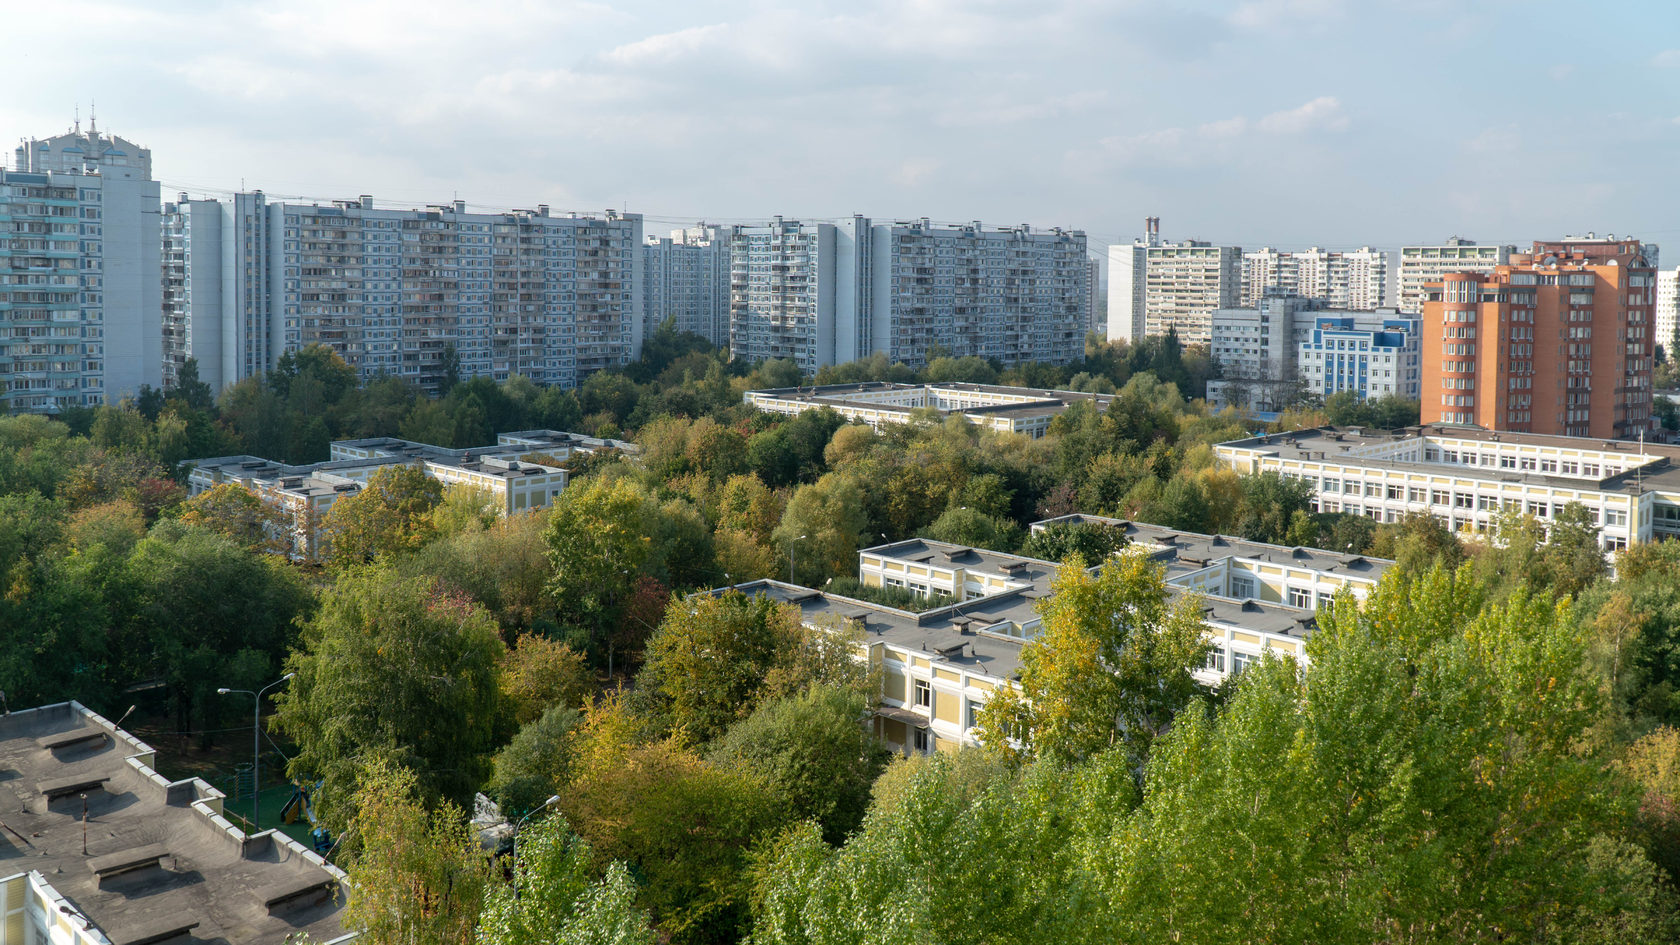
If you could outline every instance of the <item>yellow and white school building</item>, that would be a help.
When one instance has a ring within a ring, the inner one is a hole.
[[[1680,446],[1483,430],[1472,427],[1429,425],[1392,432],[1367,431],[1359,428],[1324,428],[1258,436],[1216,445],[1217,457],[1242,474],[1272,472],[1306,481],[1315,490],[1317,511],[1358,514],[1389,523],[1410,512],[1428,512],[1461,535],[1484,533],[1504,510],[1520,510],[1546,523],[1569,503],[1579,503],[1592,514],[1602,547],[1609,550],[1680,535]]]
[[[824,629],[843,628],[855,633],[882,683],[875,731],[891,749],[902,753],[948,751],[976,743],[977,712],[1000,686],[1016,686],[1022,649],[1040,636],[1038,603],[1051,594],[1057,563],[919,538],[861,550],[858,576],[866,586],[903,588],[921,596],[949,595],[953,604],[917,613],[774,581],[755,581],[736,588],[797,606],[806,625]],[[1035,524],[1034,529],[1079,521],[1121,529],[1129,541],[1124,553],[1145,554],[1164,567],[1170,592],[1198,594],[1213,650],[1195,674],[1203,683],[1216,684],[1268,652],[1306,660],[1304,644],[1315,628],[1315,608],[1343,590],[1363,598],[1393,562],[1369,557],[1271,545],[1092,516],[1071,516]]]
[[[574,456],[609,450],[634,454],[636,445],[546,429],[500,434],[494,446],[452,449],[390,437],[337,441],[330,445],[330,460],[315,464],[289,465],[244,454],[187,461],[188,489],[193,496],[226,482],[251,490],[281,512],[292,532],[286,537],[294,552],[305,557],[321,554],[319,524],[338,498],[359,492],[376,470],[390,466],[415,466],[446,485],[457,484],[479,489],[503,516],[548,507],[566,486],[569,473],[559,465]]]

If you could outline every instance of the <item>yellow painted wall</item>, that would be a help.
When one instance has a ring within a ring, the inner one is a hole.
[[[936,690],[934,694],[934,715],[936,719],[956,724],[960,723],[961,699],[957,696]]]
[[[904,675],[889,671],[884,674],[883,692],[884,697],[902,702],[907,701],[907,681]]]

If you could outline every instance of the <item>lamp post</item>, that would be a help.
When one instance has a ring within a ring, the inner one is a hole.
[[[789,571],[789,584],[797,584],[794,567],[795,559],[794,554],[796,542],[807,539],[808,535],[802,535],[790,540],[789,551],[790,570]]]
[[[520,827],[532,816],[539,811],[551,809],[560,803],[561,798],[557,795],[552,795],[539,806],[529,811],[515,822],[512,829],[512,847],[511,854],[513,858],[515,874],[514,890],[516,903],[519,899],[519,891],[520,887],[518,874],[519,864],[517,856],[517,838]]]
[[[253,813],[252,822],[254,830],[260,830],[260,702],[262,695],[272,688],[294,677],[296,673],[289,673],[256,691],[225,688],[220,688],[216,691],[221,695],[234,694],[248,694],[254,697],[253,734]]]

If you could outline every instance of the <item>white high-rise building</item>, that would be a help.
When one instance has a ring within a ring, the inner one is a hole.
[[[1158,217],[1147,217],[1145,236],[1127,244],[1111,244],[1108,249],[1109,277],[1108,294],[1107,337],[1109,341],[1138,341],[1145,336],[1145,277],[1147,270],[1147,249],[1160,245]]]
[[[1656,294],[1653,318],[1654,343],[1663,346],[1667,358],[1671,361],[1680,356],[1680,339],[1675,338],[1680,325],[1680,267],[1666,269],[1658,269],[1656,276]]]
[[[1242,254],[1242,306],[1255,307],[1268,291],[1276,290],[1322,300],[1330,308],[1340,310],[1372,310],[1392,304],[1392,267],[1390,254],[1365,247],[1353,252],[1335,252],[1314,247],[1305,252],[1284,252],[1268,248]]]
[[[151,179],[150,152],[125,139],[102,134],[90,123],[90,129],[22,143],[15,151],[14,171],[0,170],[0,312],[0,408],[16,412],[55,413],[67,407],[109,403],[162,383],[162,301],[158,183]]]
[[[1145,248],[1144,307],[1144,328],[1146,336],[1164,335],[1173,330],[1183,344],[1206,344],[1210,341],[1212,312],[1217,309],[1237,307],[1241,292],[1241,247],[1217,246],[1207,242],[1187,240]]]
[[[730,231],[726,228],[701,224],[695,227],[672,231],[668,238],[649,237],[643,249],[645,259],[644,308],[647,332],[651,332],[667,319],[673,319],[676,331],[693,333],[720,347],[729,343]]]
[[[171,336],[177,364],[189,355],[199,361],[201,379],[218,388],[270,369],[282,354],[317,342],[333,349],[364,378],[404,377],[435,393],[452,366],[461,377],[525,375],[540,383],[574,386],[589,373],[635,359],[643,338],[641,216],[608,211],[604,216],[550,216],[548,207],[505,213],[469,213],[463,201],[421,209],[378,209],[370,196],[320,205],[268,201],[260,191],[221,201],[181,201],[171,206],[170,247],[180,252],[181,297],[172,297]]]
[[[894,361],[920,366],[939,352],[955,357],[976,356],[1011,363],[1038,361],[1064,363],[1082,357],[1089,289],[1084,234],[1077,231],[988,228],[979,223],[937,227],[927,220],[875,224],[860,215],[837,223],[807,224],[778,217],[768,226],[736,227],[733,235],[730,344],[732,356],[747,361],[791,357],[805,372],[881,352]]]
[[[1439,283],[1446,274],[1454,272],[1470,272],[1491,273],[1496,266],[1508,263],[1515,245],[1478,245],[1474,241],[1453,237],[1440,246],[1404,246],[1400,252],[1397,305],[1401,312],[1421,314],[1426,295],[1425,286],[1431,283]]]

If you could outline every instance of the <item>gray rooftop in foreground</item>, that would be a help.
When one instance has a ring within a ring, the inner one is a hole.
[[[1050,596],[1058,564],[1016,555],[916,538],[862,550],[882,557],[998,573],[1011,564],[1010,578],[1030,586],[919,613],[915,613],[773,580],[762,580],[736,585],[734,589],[798,606],[806,623],[850,623],[864,633],[864,643],[878,641],[926,653],[930,659],[963,667],[1000,678],[1011,678],[1019,668],[1023,641],[985,633],[985,627],[1009,621],[1019,625],[1036,619],[1038,602]],[[1203,619],[1208,622],[1306,639],[1317,629],[1312,611],[1277,603],[1202,595]],[[1364,576],[1377,577],[1390,562],[1363,558],[1342,563]],[[1151,555],[1168,569],[1168,577],[1204,566],[1176,560],[1176,555],[1157,552]],[[1268,553],[1293,552],[1280,546],[1246,543]],[[1188,592],[1169,585],[1169,593],[1175,600]],[[1341,560],[1348,557],[1314,549],[1314,553]]]
[[[318,943],[343,938],[340,875],[294,842],[266,831],[249,838],[193,803],[221,796],[198,779],[170,783],[130,757],[150,755],[150,748],[73,702],[0,715],[0,819],[9,830],[0,829],[0,876],[38,870],[55,890],[90,919],[116,945],[196,921],[189,937],[175,936],[176,942],[281,945],[288,936],[303,932]],[[100,879],[92,868],[153,853],[161,854],[154,864]],[[88,804],[87,854],[82,853],[82,793]],[[290,896],[289,900],[270,907],[268,900]]]
[[[1163,526],[1083,513],[1075,513],[1033,523],[1034,531],[1057,524],[1097,524],[1120,529],[1130,543],[1161,545],[1163,549],[1155,554],[1156,559],[1166,565],[1169,577],[1201,569],[1216,560],[1232,556],[1282,565],[1305,568],[1339,576],[1377,581],[1393,564],[1391,560],[1303,546],[1285,546],[1220,535],[1210,535],[1167,528]]]
[[[1375,469],[1428,472],[1490,482],[1520,483],[1555,488],[1632,494],[1638,491],[1680,491],[1680,446],[1633,441],[1491,431],[1479,427],[1431,424],[1394,431],[1378,431],[1355,427],[1325,427],[1251,437],[1219,444],[1223,447],[1263,451],[1283,459],[1347,464]],[[1631,470],[1596,480],[1466,464],[1399,461],[1348,454],[1358,447],[1421,437],[1467,439],[1485,443],[1519,444],[1558,449],[1576,449],[1618,454],[1630,459],[1646,459],[1637,472]]]

